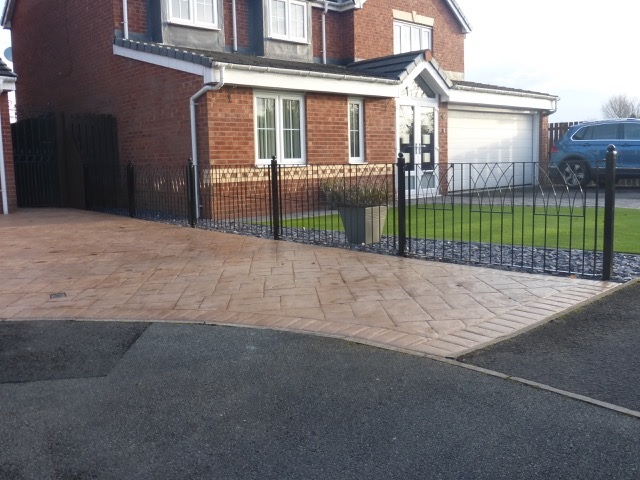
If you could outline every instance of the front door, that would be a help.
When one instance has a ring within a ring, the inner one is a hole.
[[[405,182],[408,198],[417,198],[435,194],[437,185],[436,158],[436,106],[422,105],[418,102],[403,102],[398,107],[398,151],[403,153],[406,165],[411,163],[411,167],[406,167]]]

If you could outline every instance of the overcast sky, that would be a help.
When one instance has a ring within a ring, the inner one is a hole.
[[[513,0],[456,0],[472,26],[472,32],[468,34],[465,43],[466,80],[552,94],[560,97],[557,113],[549,117],[552,122],[596,119],[601,117],[601,107],[611,96],[621,94],[640,99],[640,64],[636,50],[639,42],[640,0],[608,0],[604,2],[571,2],[567,0],[539,0],[532,2]],[[10,41],[9,32],[3,29],[0,33],[0,52],[4,59],[4,52]],[[5,0],[0,0],[3,9]]]
[[[560,97],[557,113],[549,117],[552,122],[601,119],[601,107],[612,95],[625,94],[631,97],[640,97],[640,64],[635,50],[639,44],[640,0],[609,0],[605,2],[554,0],[538,0],[534,2],[511,0],[456,0],[473,28],[465,39],[465,67],[467,80],[552,94]]]

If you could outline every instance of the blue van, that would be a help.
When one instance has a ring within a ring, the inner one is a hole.
[[[595,179],[596,168],[600,166],[600,175],[604,175],[604,163],[608,145],[613,144],[618,152],[616,174],[616,179],[640,177],[640,119],[616,119],[581,123],[573,126],[561,137],[551,149],[550,164],[550,173],[556,172],[569,187],[585,187],[590,181]]]

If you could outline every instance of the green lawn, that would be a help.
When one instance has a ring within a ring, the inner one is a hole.
[[[594,249],[594,230],[596,222],[596,208],[587,208],[583,219],[581,209],[574,209],[573,213],[567,208],[549,209],[546,214],[541,208],[525,207],[506,207],[502,209],[463,205],[430,205],[410,207],[407,212],[408,221],[407,232],[408,237],[473,242],[486,242],[555,248]],[[640,232],[640,210],[617,208],[615,214],[615,223],[614,246],[616,252],[640,254],[640,242],[637,237]],[[281,223],[286,227],[341,231],[343,227],[338,213],[290,220],[286,220]],[[389,208],[384,234],[393,234],[398,231],[393,225],[398,223],[396,210]],[[598,233],[598,249],[602,250],[602,244],[604,221],[604,210],[600,208],[597,213]]]

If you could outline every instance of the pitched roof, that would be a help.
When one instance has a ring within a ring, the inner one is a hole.
[[[347,67],[361,72],[365,72],[395,79],[401,81],[405,79],[411,72],[415,68],[426,61],[432,65],[441,77],[444,82],[450,87],[452,85],[444,71],[440,67],[433,57],[430,50],[424,51],[415,51],[383,57],[365,60],[353,63]]]
[[[238,65],[266,69],[308,72],[319,74],[377,78],[388,80],[396,80],[393,76],[381,72],[336,65],[284,60],[233,53],[176,48],[167,45],[116,38],[114,44],[120,47],[189,62],[207,67],[212,67],[218,63]]]
[[[287,72],[317,77],[334,78],[370,79],[375,82],[400,84],[417,68],[426,63],[430,65],[432,73],[445,90],[449,89],[535,98],[548,100],[557,98],[556,96],[544,93],[461,80],[451,80],[433,57],[430,50],[410,52],[351,63],[346,66],[284,60],[233,53],[186,49],[179,49],[166,45],[116,38],[113,45],[136,51],[183,61],[210,68],[222,64],[242,66],[246,70],[254,70],[258,72]]]
[[[13,78],[17,78],[17,75],[10,69],[6,63],[4,63],[0,58],[0,77],[6,78],[8,77]]]

